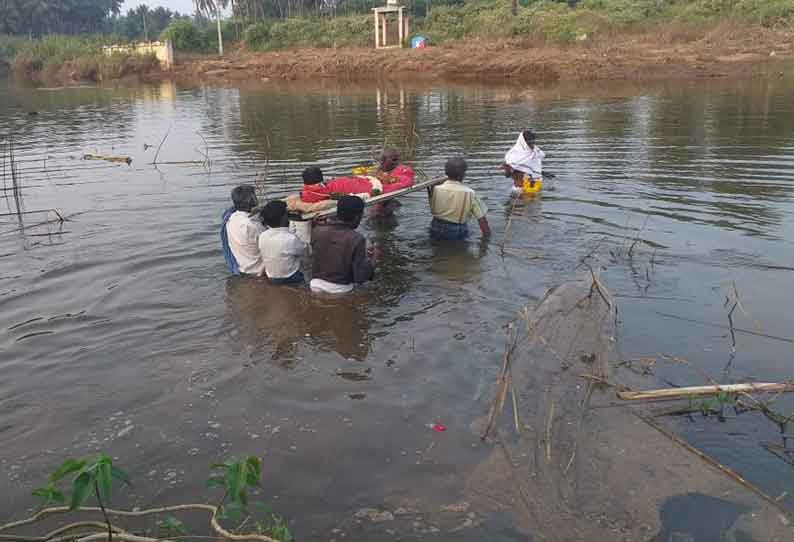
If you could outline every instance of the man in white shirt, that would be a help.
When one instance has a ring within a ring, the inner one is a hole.
[[[266,229],[251,213],[258,203],[254,187],[247,185],[241,185],[233,189],[231,196],[234,206],[234,212],[229,216],[225,226],[225,231],[228,241],[228,246],[241,274],[256,276],[260,276],[264,273],[265,265],[260,253],[258,243],[259,235]]]
[[[286,202],[279,200],[274,200],[265,205],[260,212],[260,219],[270,228],[259,235],[258,246],[265,268],[265,272],[270,281],[276,284],[295,284],[304,282],[304,277],[301,270],[302,258],[308,253],[308,246],[296,235],[288,230],[289,221]]]

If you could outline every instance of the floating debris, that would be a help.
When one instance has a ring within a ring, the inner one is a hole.
[[[356,381],[369,380],[372,369],[368,367],[369,368],[358,369],[360,368],[348,369],[340,369],[342,368],[336,370],[336,375],[346,379]]]
[[[125,163],[130,166],[132,162],[132,158],[128,156],[111,156],[92,154],[86,154],[81,158],[84,160],[98,160],[116,163]]]

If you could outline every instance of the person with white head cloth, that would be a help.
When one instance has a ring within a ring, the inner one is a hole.
[[[539,192],[542,186],[543,168],[542,162],[545,157],[544,151],[535,144],[536,138],[535,133],[531,130],[525,130],[519,134],[516,142],[513,146],[505,155],[505,162],[503,166],[505,177],[513,178],[513,193],[531,194]]]

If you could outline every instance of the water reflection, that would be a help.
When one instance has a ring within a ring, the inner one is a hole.
[[[449,283],[453,286],[473,285],[479,281],[483,272],[483,261],[488,252],[490,242],[474,237],[474,240],[464,241],[431,241],[432,251],[430,270],[435,277]]]
[[[245,278],[231,278],[226,281],[225,312],[226,327],[230,330],[234,352],[246,354],[253,364],[264,357],[284,368],[292,368],[298,363],[302,347],[336,352],[345,359],[365,360],[370,348],[370,339],[367,295],[360,292],[336,298],[312,295],[305,287],[275,286],[264,280]]]

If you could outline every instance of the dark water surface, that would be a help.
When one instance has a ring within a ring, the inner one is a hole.
[[[456,484],[456,464],[474,461],[484,452],[469,424],[486,410],[504,346],[503,325],[552,286],[582,273],[581,258],[602,269],[602,279],[618,296],[621,323],[616,345],[619,359],[657,358],[648,386],[697,385],[710,382],[781,381],[793,377],[794,299],[794,95],[787,80],[637,86],[622,84],[529,91],[464,87],[432,88],[174,87],[36,89],[0,85],[0,134],[13,134],[24,211],[56,208],[69,217],[66,223],[39,225],[48,215],[0,216],[0,482],[0,511],[17,516],[34,503],[28,494],[61,459],[101,449],[110,451],[134,475],[138,503],[175,502],[201,491],[207,465],[226,455],[254,453],[264,457],[266,492],[281,512],[301,519],[298,535],[321,537],[342,517],[419,486],[429,473],[448,477],[450,487],[428,487],[425,494],[441,503]],[[375,283],[345,299],[323,302],[305,292],[227,277],[216,231],[232,186],[266,174],[269,195],[283,195],[299,187],[299,172],[310,163],[341,174],[386,142],[408,150],[408,161],[431,176],[439,173],[447,156],[463,153],[470,161],[469,182],[486,197],[494,240],[455,247],[435,247],[428,239],[429,210],[423,193],[405,198],[394,224],[363,224],[363,231],[386,255]],[[677,423],[686,438],[776,496],[790,490],[785,502],[794,504],[794,469],[760,445],[781,442],[778,427],[760,415],[727,412],[727,421],[697,416]],[[508,185],[495,169],[519,130],[534,126],[557,182],[540,199],[515,206],[507,237]],[[733,354],[724,302],[734,282],[744,307],[733,312],[737,327],[789,340],[738,333]],[[430,440],[429,422],[442,422],[449,428],[436,446],[444,461],[422,461]],[[17,211],[5,148],[1,213]],[[371,380],[354,383],[335,376],[336,368],[371,367]],[[79,160],[84,153],[131,155],[132,166]],[[780,412],[794,413],[794,396],[774,402]],[[503,521],[485,538],[510,540]],[[208,152],[212,165],[167,163],[199,160]],[[155,168],[152,164],[158,144],[169,129]],[[352,392],[365,392],[364,400],[350,400]],[[685,363],[665,361],[664,355],[689,360]]]

